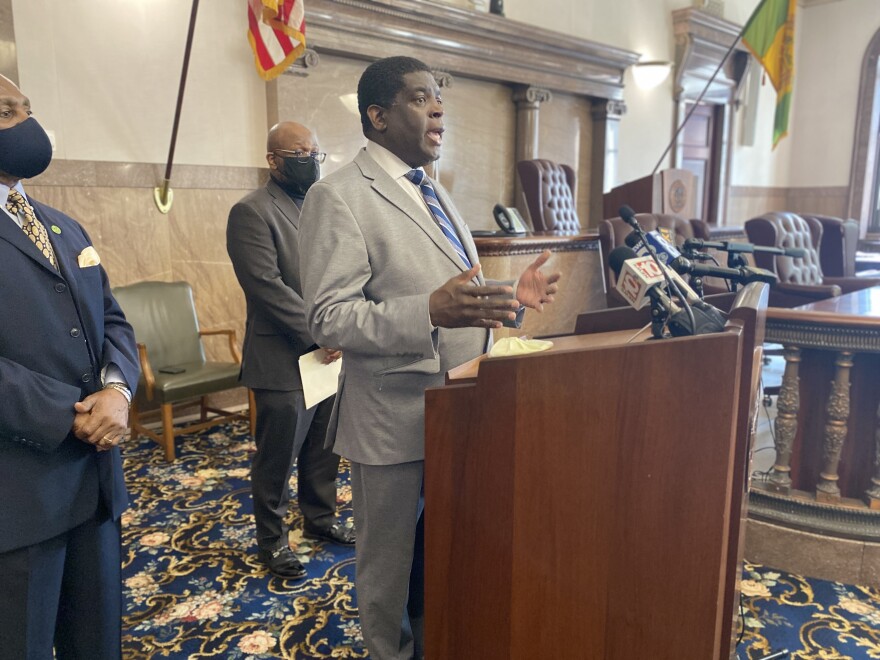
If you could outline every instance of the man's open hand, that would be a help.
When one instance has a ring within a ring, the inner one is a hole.
[[[502,321],[515,319],[515,312],[520,306],[513,294],[512,288],[508,286],[473,286],[472,280],[480,270],[480,264],[476,264],[471,269],[449,280],[438,289],[431,293],[429,301],[430,320],[433,325],[446,328],[465,327],[497,328],[502,326]]]
[[[551,251],[545,250],[532,264],[527,267],[520,277],[517,286],[516,297],[521,304],[539,311],[543,311],[543,304],[554,301],[554,295],[558,290],[557,283],[562,273],[556,272],[546,275],[539,269],[551,257]]]

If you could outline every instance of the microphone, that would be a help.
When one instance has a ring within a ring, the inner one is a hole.
[[[668,268],[674,261],[684,259],[675,247],[668,242],[656,231],[646,232],[646,238],[649,244],[655,251],[660,262],[667,267],[667,273],[674,281],[688,302],[692,303],[701,300],[700,296],[682,279],[674,268]],[[625,243],[636,252],[637,256],[650,256],[650,250],[634,231],[626,236]]]
[[[681,275],[692,275],[698,277],[717,277],[731,280],[740,284],[755,282],[775,283],[779,280],[776,275],[769,270],[752,267],[728,268],[695,264],[683,256],[657,232],[647,232],[646,237],[649,242],[656,250],[660,260],[664,262],[664,256],[668,259],[667,264],[672,270]],[[645,245],[634,232],[626,237],[625,241],[631,248],[636,244]],[[689,242],[700,239],[686,239],[684,249],[688,249]],[[712,244],[707,247],[715,247],[719,244]],[[647,249],[642,248],[647,254]]]
[[[668,313],[676,313],[681,311],[680,307],[671,300],[662,287],[666,280],[665,275],[650,256],[639,257],[631,248],[624,246],[619,246],[609,253],[609,263],[617,278],[616,289],[629,304],[636,309],[641,309],[652,300]]]
[[[807,251],[803,248],[781,248],[755,245],[750,243],[744,243],[729,241],[720,241],[714,242],[701,239],[690,238],[685,240],[684,247],[685,251],[692,250],[699,250],[707,248],[711,248],[727,252],[742,253],[753,253],[757,252],[776,255],[786,256],[796,258],[804,258]]]
[[[648,244],[647,246],[636,232],[632,232],[626,236],[625,241],[626,245],[634,249],[639,256],[643,256],[651,254],[648,246],[653,247],[661,262],[668,265],[675,259],[682,256],[675,246],[668,242],[656,229],[645,233],[645,238]]]
[[[640,309],[651,302],[655,338],[662,336],[662,325],[665,321],[672,336],[690,336],[724,331],[725,319],[720,310],[702,301],[673,270],[663,274],[664,266],[659,266],[651,256],[638,256],[631,247],[620,246],[609,253],[609,263],[617,277],[616,289],[633,308]],[[693,299],[681,301],[687,306],[684,310],[669,297],[662,288],[668,274],[675,278],[680,290],[688,292],[687,297]]]
[[[670,264],[671,268],[680,274],[687,274],[699,277],[717,277],[733,281],[738,284],[746,284],[754,282],[761,282],[775,285],[778,281],[778,277],[769,270],[755,267],[743,266],[737,268],[729,268],[696,264],[681,256]]]
[[[635,213],[629,205],[622,205],[619,209],[619,215],[623,221],[641,233],[642,231],[635,217]]]

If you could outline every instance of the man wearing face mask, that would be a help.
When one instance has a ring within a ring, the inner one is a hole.
[[[72,659],[118,660],[121,656],[121,603],[120,516],[127,503],[118,443],[126,436],[131,388],[138,381],[139,371],[134,334],[112,294],[97,252],[83,228],[70,217],[31,198],[21,182],[44,172],[53,155],[49,138],[31,114],[30,103],[13,82],[0,75],[0,298],[4,302],[0,326],[0,657],[34,659],[53,658]]]
[[[245,196],[230,211],[227,229],[227,249],[247,302],[247,317],[240,382],[253,390],[257,409],[256,440],[257,450],[252,463],[251,479],[259,558],[273,575],[289,580],[303,577],[307,571],[288,545],[286,518],[289,500],[288,480],[295,457],[298,470],[298,502],[304,518],[304,537],[345,545],[355,544],[355,530],[336,521],[336,478],[340,458],[323,445],[334,397],[306,410],[298,365],[298,357],[316,348],[306,322],[299,276],[298,230],[300,211],[307,190],[320,177],[320,163],[325,159],[311,130],[297,123],[284,121],[269,129],[266,156],[271,176],[266,186]],[[325,348],[325,363],[340,359],[340,352]]]

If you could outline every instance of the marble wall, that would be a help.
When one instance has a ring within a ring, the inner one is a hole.
[[[589,214],[591,182],[590,158],[592,151],[592,137],[593,122],[591,114],[591,103],[587,98],[567,94],[554,93],[551,99],[541,105],[539,112],[539,157],[560,163],[572,165],[577,175],[576,208],[582,227],[595,227],[602,218],[591,218]]]
[[[225,247],[225,228],[229,210],[234,203],[264,180],[265,172],[255,168],[222,168],[178,166],[172,174],[173,204],[169,215],[160,214],[153,201],[153,187],[161,177],[159,165],[72,161],[53,161],[46,173],[25,183],[29,195],[61,210],[80,221],[90,234],[114,287],[146,280],[172,281],[185,280],[192,285],[201,326],[205,329],[232,327],[237,330],[239,341],[243,338],[245,313],[244,298],[236,280]],[[230,360],[226,342],[220,338],[208,338],[207,351],[213,359]]]
[[[443,153],[437,165],[441,182],[453,196],[459,210],[473,229],[495,229],[491,211],[496,202],[513,205],[515,126],[516,111],[509,86],[454,75],[450,84],[442,89],[445,128]],[[269,116],[302,121],[318,132],[321,148],[329,154],[324,170],[327,174],[348,162],[365,143],[356,109],[356,90],[358,80],[366,64],[360,61],[321,54],[318,66],[279,77],[269,95]],[[567,123],[577,124],[580,120],[575,108],[566,112],[569,106],[565,106],[552,121],[560,124]],[[575,126],[569,133],[568,141],[581,134],[583,130]],[[589,159],[589,150],[581,157]]]
[[[842,218],[846,217],[846,211],[848,188],[844,186],[818,187],[775,187],[733,186],[730,190],[728,205],[727,225],[742,226],[748,219],[759,216],[770,211],[789,211],[797,213],[811,213]]]
[[[90,233],[114,287],[146,280],[191,282],[202,328],[234,328],[242,340],[246,313],[244,300],[225,248],[225,229],[229,209],[240,197],[264,183],[267,170],[260,168],[176,164],[172,173],[173,202],[169,215],[160,214],[153,201],[153,188],[163,179],[164,165],[154,164],[56,159],[44,174],[26,183],[28,194],[77,218]],[[513,205],[516,111],[510,86],[456,76],[443,89],[446,127],[443,155],[438,164],[440,181],[449,189],[464,217],[474,229],[495,229],[490,211],[496,202]],[[297,120],[313,128],[328,159],[322,169],[326,175],[348,162],[365,143],[356,109],[355,89],[365,62],[322,54],[318,66],[294,69],[267,86],[267,127],[278,120]],[[540,129],[541,156],[572,164],[579,170],[578,205],[584,219],[588,205],[592,123],[587,99],[558,93],[541,108]],[[603,292],[597,258],[586,265],[562,263],[574,282],[586,283],[591,291],[580,288],[570,305],[572,314],[595,307]],[[207,339],[208,355],[214,359],[229,359],[224,339]],[[535,318],[533,331],[544,331],[548,319]],[[493,259],[493,269],[513,267]],[[559,258],[568,263],[569,254]]]

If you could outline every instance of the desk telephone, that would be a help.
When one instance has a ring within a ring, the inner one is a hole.
[[[497,203],[493,209],[493,216],[496,222],[505,234],[525,234],[527,230],[520,212],[514,207],[506,207]]]

